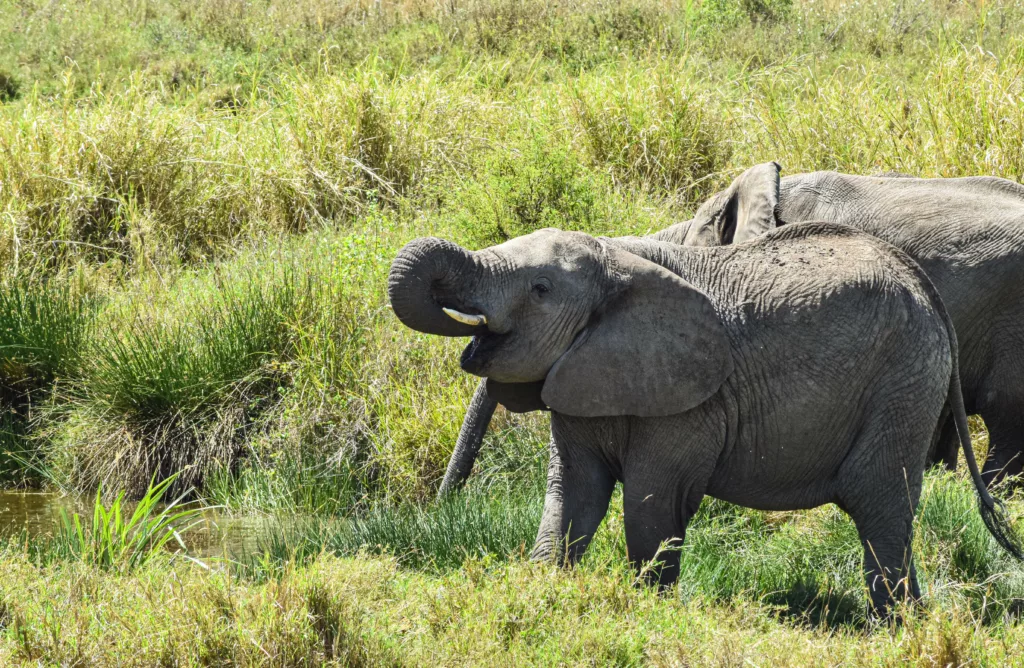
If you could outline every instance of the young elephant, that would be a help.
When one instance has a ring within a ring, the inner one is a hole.
[[[663,541],[684,537],[687,524],[705,494],[758,509],[787,510],[836,503],[853,518],[865,548],[865,569],[873,604],[885,609],[895,598],[920,595],[910,551],[913,516],[921,490],[925,459],[948,393],[952,398],[967,460],[983,500],[983,516],[1006,547],[1011,548],[973,461],[957,376],[955,336],[936,293],[917,265],[901,252],[868,235],[837,225],[810,223],[784,227],[746,245],[693,249],[658,241],[596,239],[584,234],[545,230],[474,253],[433,237],[408,243],[392,264],[388,290],[394,312],[407,327],[432,334],[474,337],[460,359],[462,368],[493,383],[535,388],[533,398],[519,396],[524,403],[551,407],[553,444],[544,512],[533,556],[579,558],[605,514],[616,479],[623,483],[626,538],[630,560],[638,566],[655,558]],[[656,579],[665,586],[677,578],[679,554],[665,553]]]

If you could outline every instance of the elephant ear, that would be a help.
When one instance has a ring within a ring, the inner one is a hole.
[[[548,409],[541,398],[544,381],[525,383],[504,383],[488,378],[486,382],[486,390],[489,397],[512,412],[521,413]]]
[[[725,190],[703,204],[696,213],[688,231],[686,245],[712,246],[738,243],[755,238],[776,227],[775,209],[779,202],[780,176],[781,167],[775,161],[753,166],[744,172]]]
[[[583,417],[632,415],[639,416],[661,416],[684,412],[702,403],[717,391],[732,370],[730,345],[724,328],[707,296],[685,280],[654,263],[633,254],[605,245],[606,253],[614,268],[615,292],[547,373],[542,392],[543,402],[556,412]]]

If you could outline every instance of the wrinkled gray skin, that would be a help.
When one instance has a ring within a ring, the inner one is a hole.
[[[851,176],[828,171],[779,178],[779,165],[768,162],[746,171],[726,190],[704,203],[693,219],[657,233],[650,237],[684,245],[715,246],[748,240],[788,222],[824,220],[856,227],[899,247],[922,265],[941,295],[958,331],[962,382],[968,413],[982,415],[990,432],[990,450],[982,473],[988,485],[1007,475],[1019,476],[1024,458],[1024,186],[993,177],[935,179]],[[480,385],[465,422],[441,488],[441,495],[461,485],[469,474],[496,402]],[[956,430],[950,415],[931,457],[955,469],[958,452]]]
[[[956,371],[956,338],[940,301],[919,267],[903,254],[875,238],[843,226],[807,223],[775,230],[747,244],[695,249],[652,240],[596,239],[584,234],[545,230],[474,253],[436,238],[415,239],[400,252],[389,276],[389,294],[395,314],[412,329],[447,336],[474,336],[461,358],[462,369],[499,384],[535,383],[541,403],[551,408],[552,447],[544,511],[533,555],[540,559],[579,559],[605,514],[616,481],[622,482],[628,556],[637,569],[657,557],[664,564],[648,574],[664,587],[678,577],[679,551],[658,552],[663,541],[681,538],[705,494],[758,509],[789,510],[836,503],[853,518],[865,548],[865,571],[874,607],[887,610],[893,598],[920,595],[910,553],[913,514],[919,498],[926,457],[949,394],[979,493],[991,503],[973,461]],[[486,317],[486,325],[469,326],[447,318],[441,307]]]

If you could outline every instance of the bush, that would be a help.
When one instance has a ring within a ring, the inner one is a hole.
[[[526,144],[519,150],[492,153],[484,163],[481,176],[473,180],[455,196],[450,199],[456,226],[472,248],[487,247],[547,227],[598,233],[607,222],[603,217],[603,198],[607,198],[607,186],[565,149],[538,140]]]
[[[97,300],[87,292],[81,282],[58,279],[38,281],[20,277],[0,287],[0,446],[0,481],[10,483],[40,482],[39,478],[46,478],[46,467],[33,426],[38,404],[44,404],[57,381],[74,378],[80,367],[82,347],[88,338]]]
[[[195,488],[216,465],[232,467],[239,452],[259,427],[260,418],[279,398],[280,385],[287,377],[285,366],[294,355],[293,325],[306,311],[320,306],[315,278],[293,262],[271,263],[269,267],[233,266],[195,277],[183,276],[172,291],[162,294],[142,293],[107,308],[83,358],[80,381],[68,390],[67,399],[52,406],[50,418],[60,418],[52,434],[55,463],[74,487],[89,490],[101,485],[112,492],[125,491],[131,496],[143,495],[150,479],[180,473],[174,489]]]
[[[792,0],[705,0],[701,7],[702,12],[707,19],[728,24],[744,18],[754,25],[779,22],[788,18],[792,10],[793,4]]]

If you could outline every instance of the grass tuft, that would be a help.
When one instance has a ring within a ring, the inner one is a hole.
[[[193,526],[204,508],[182,508],[183,495],[166,503],[164,499],[176,476],[172,476],[158,483],[151,484],[139,500],[130,506],[126,503],[123,491],[108,505],[103,502],[102,491],[98,491],[93,504],[92,520],[85,520],[77,513],[60,508],[60,527],[52,538],[32,547],[45,560],[76,560],[105,570],[126,573],[144,566],[155,558],[166,553],[166,548],[174,543],[182,550],[186,548],[180,535]]]

